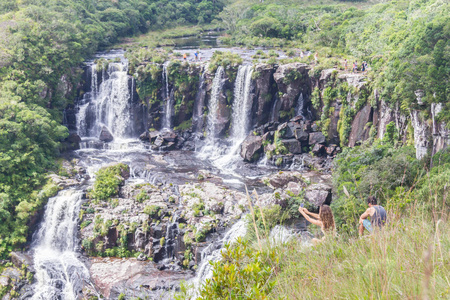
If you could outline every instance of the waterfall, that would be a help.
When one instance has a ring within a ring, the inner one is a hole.
[[[216,166],[223,170],[231,170],[237,162],[241,160],[239,154],[240,146],[247,136],[250,130],[252,102],[251,91],[252,75],[253,71],[252,66],[248,65],[249,66],[240,66],[236,77],[234,89],[234,97],[232,109],[232,120],[230,136],[229,140],[231,145],[225,154],[214,162]]]
[[[101,82],[99,83],[97,64],[90,65],[91,81],[90,92],[86,93],[83,97],[78,106],[78,112],[76,116],[78,134],[83,138],[99,138],[100,133],[105,126],[115,139],[133,138],[136,134],[133,127],[133,118],[132,95],[134,91],[130,91],[129,81],[131,77],[127,75],[128,67],[128,61],[122,61],[120,62],[109,63],[107,69],[102,70]],[[131,78],[131,87],[135,86]]]
[[[238,72],[235,83],[234,94],[234,100],[232,110],[232,120],[231,133],[230,137],[233,142],[233,145],[237,144],[240,145],[247,135],[249,131],[251,115],[252,104],[251,89],[251,79],[253,71],[252,66],[240,66]]]
[[[230,228],[225,235],[220,241],[216,243],[212,243],[202,251],[201,256],[202,260],[199,266],[197,271],[196,276],[192,281],[194,288],[194,292],[197,292],[206,279],[211,278],[213,273],[213,269],[210,262],[216,262],[222,258],[222,251],[225,245],[229,243],[234,243],[238,237],[242,237],[246,234],[247,230],[247,224],[242,218]]]
[[[295,109],[295,112],[296,116],[302,116],[304,120],[305,118],[306,120],[306,116],[304,112],[304,100],[303,93],[300,93],[297,103],[297,105]]]
[[[271,112],[270,121],[271,122],[277,122],[279,117],[279,112],[281,104],[281,102],[278,96],[276,94],[275,99]]]
[[[49,199],[41,226],[35,234],[33,238],[32,252],[34,253],[34,264],[36,271],[37,284],[35,286],[35,292],[32,299],[78,299],[85,281],[89,279],[89,271],[82,262],[78,259],[76,251],[78,245],[77,232],[78,216],[83,195],[82,191],[70,189],[61,191],[57,196]]]
[[[193,114],[193,118],[194,132],[200,132],[203,127],[203,110],[205,99],[206,94],[205,85],[205,71],[203,71],[200,75],[199,78],[199,82],[198,89],[196,95],[194,106]],[[205,70],[208,68],[208,66],[205,66]]]
[[[171,261],[174,257],[177,244],[178,224],[177,219],[178,221],[178,212],[175,212],[172,218],[172,222],[168,223],[165,238],[165,257]]]
[[[211,98],[208,104],[208,111],[206,131],[207,135],[205,145],[202,150],[202,154],[208,156],[217,152],[215,142],[217,127],[216,129],[217,118],[219,106],[219,100],[220,94],[222,90],[223,83],[224,70],[222,66],[219,66],[216,72],[213,80],[211,94]]]
[[[169,80],[168,63],[170,62],[165,62],[163,65],[162,79],[165,87],[165,91],[164,95],[165,103],[166,103],[164,113],[165,111],[163,122],[163,128],[170,129],[172,125],[171,122],[172,117],[173,113],[174,99],[173,93],[170,93],[169,88]]]

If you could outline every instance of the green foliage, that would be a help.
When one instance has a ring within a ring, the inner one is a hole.
[[[162,208],[156,205],[150,205],[145,207],[143,212],[147,214],[152,218],[157,218],[159,215],[161,209]]]
[[[412,108],[429,110],[432,103],[440,103],[444,104],[438,120],[450,123],[449,79],[450,69],[450,3],[438,0],[411,1],[405,0],[383,2],[379,1],[361,1],[356,5],[350,1],[320,1],[299,1],[295,2],[282,0],[277,2],[237,2],[229,6],[219,15],[226,25],[229,35],[222,40],[230,45],[275,46],[284,45],[317,51],[319,59],[310,74],[318,79],[322,70],[341,66],[343,58],[347,58],[350,66],[353,61],[367,61],[370,67],[368,75],[374,88],[380,92],[383,99],[393,106],[397,105],[406,113]],[[369,100],[374,100],[371,96],[371,90],[361,91],[360,100],[354,108],[356,112]],[[425,106],[418,106],[414,91],[423,90]],[[344,123],[340,130],[341,141],[346,141],[348,126]],[[319,108],[319,103],[317,97],[313,97],[313,106]],[[346,118],[350,113],[350,109],[343,109]],[[302,60],[311,63],[312,56]],[[335,58],[341,56],[341,61]]]
[[[265,299],[269,295],[273,288],[275,283],[272,277],[274,271],[271,267],[265,263],[265,257],[262,253],[252,251],[247,242],[238,239],[236,245],[226,245],[224,251],[222,251],[222,260],[217,262],[213,263],[213,277],[209,279],[203,284],[199,293],[200,295],[199,299]]]
[[[208,69],[210,73],[215,73],[218,67],[221,66],[225,69],[229,78],[230,82],[234,81],[238,67],[242,64],[243,60],[239,54],[233,53],[228,51],[224,52],[219,51],[215,51],[210,61]]]
[[[336,193],[332,203],[333,210],[337,227],[342,230],[352,232],[357,229],[355,225],[360,215],[367,207],[366,200],[368,196],[372,195],[376,196],[380,204],[385,205],[390,198],[398,193],[397,187],[411,187],[421,174],[420,162],[415,157],[415,150],[413,147],[393,148],[392,144],[383,144],[378,141],[371,145],[364,145],[353,148],[346,148],[335,160],[335,166],[333,175],[333,183]],[[347,196],[344,190],[344,186],[349,195]]]
[[[150,197],[144,189],[140,191],[136,196],[136,201],[140,203],[144,202],[146,200],[150,199]]]
[[[117,195],[119,191],[119,186],[123,183],[125,179],[121,176],[129,172],[129,166],[122,163],[120,163],[115,165],[101,168],[96,174],[95,182],[93,189],[89,194],[93,199],[100,200],[107,200],[111,197]]]
[[[210,22],[223,6],[221,1],[180,2],[143,0],[97,1],[53,0],[11,1],[0,2],[0,185],[0,257],[4,257],[9,251],[25,242],[28,231],[27,223],[30,217],[41,208],[50,194],[45,190],[39,194],[35,191],[39,190],[46,182],[44,174],[54,169],[53,159],[59,154],[59,143],[68,136],[67,128],[61,125],[63,118],[63,110],[75,97],[81,73],[76,67],[96,51],[112,45],[121,37],[132,35],[178,23],[201,23]],[[106,198],[115,193],[115,182],[108,182],[108,190],[97,187],[93,197]],[[140,95],[153,96],[157,87],[146,90],[139,80],[137,88]],[[149,70],[141,70],[155,76],[157,72],[154,67]],[[100,65],[104,68],[108,62],[101,60]],[[152,61],[161,61],[160,57],[155,56]]]

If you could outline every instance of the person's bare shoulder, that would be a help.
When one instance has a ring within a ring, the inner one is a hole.
[[[370,207],[365,211],[372,217],[375,212],[375,208],[374,207]]]

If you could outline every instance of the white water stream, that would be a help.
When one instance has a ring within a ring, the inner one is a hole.
[[[50,299],[73,300],[78,299],[85,281],[89,279],[89,271],[79,259],[76,251],[78,246],[77,231],[78,216],[83,195],[82,191],[71,189],[60,191],[57,196],[50,198],[46,208],[45,215],[40,228],[35,234],[32,250],[34,254],[34,266],[36,270],[36,275],[37,283],[35,287],[35,292],[32,299],[39,299],[46,300]]]

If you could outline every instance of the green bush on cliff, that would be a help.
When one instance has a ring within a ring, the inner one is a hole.
[[[97,200],[108,200],[113,196],[117,195],[119,191],[119,187],[125,180],[122,175],[129,174],[129,166],[125,164],[121,163],[115,165],[102,168],[97,172],[93,189],[89,194],[90,197]]]

